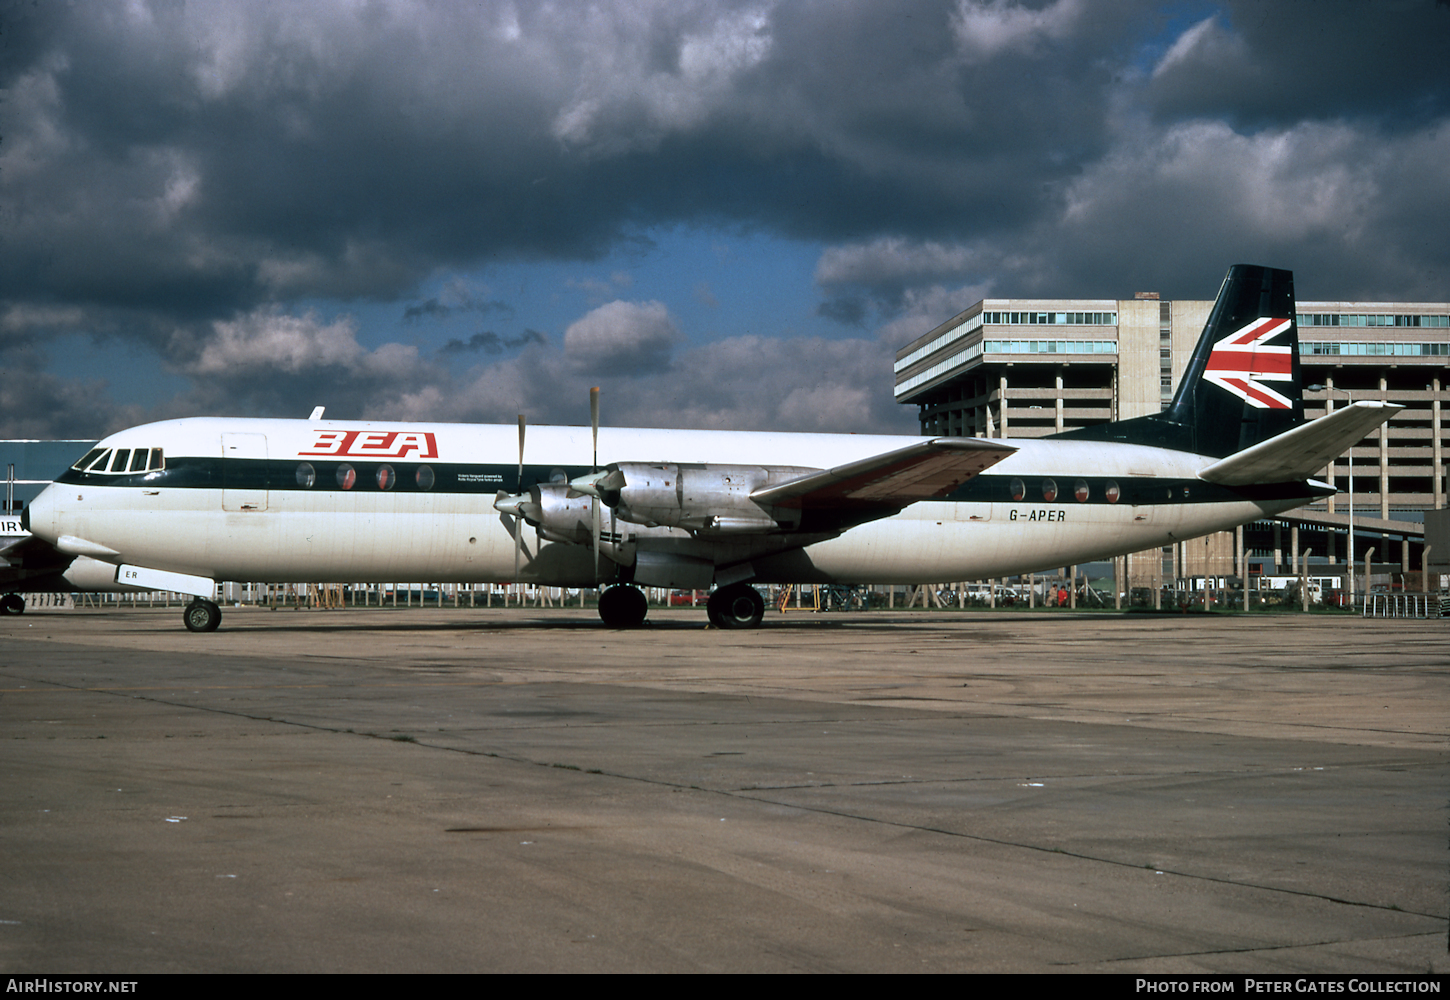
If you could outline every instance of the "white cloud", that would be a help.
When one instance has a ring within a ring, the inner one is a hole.
[[[22,304],[15,304],[8,307],[0,317],[0,330],[7,334],[26,334],[36,332],[47,332],[67,328],[73,328],[81,324],[86,313],[79,306],[66,306],[62,307]]]
[[[991,282],[949,288],[939,284],[908,290],[900,314],[882,326],[877,332],[878,341],[893,351],[907,344],[991,294]]]
[[[775,338],[744,336],[725,339],[679,353],[667,384],[658,384],[627,393],[629,418],[643,425],[733,429],[765,429],[794,431],[910,433],[914,428],[914,411],[893,403],[890,375],[891,351],[880,343],[865,339]]]
[[[1215,15],[1195,24],[1182,33],[1153,69],[1152,75],[1155,79],[1179,67],[1195,62],[1218,65],[1221,70],[1231,64],[1240,73],[1249,54],[1242,37],[1225,32]]]
[[[1040,9],[1025,7],[1007,0],[959,0],[952,22],[953,34],[963,55],[971,61],[985,60],[1004,51],[1033,52],[1043,40],[1062,40],[1071,34],[1084,12],[1082,0],[1058,0]]]
[[[302,316],[287,315],[270,308],[257,311],[231,321],[219,321],[214,324],[214,338],[204,346],[195,363],[189,367],[193,373],[203,375],[266,369],[275,369],[291,373],[326,366],[356,367],[365,352],[356,340],[356,322],[348,316],[325,325],[313,312]]]
[[[1131,148],[1125,145],[1069,187],[1064,221],[1082,226],[1134,224],[1141,219],[1147,206],[1171,225],[1208,227],[1217,232],[1236,231],[1242,240],[1278,243],[1328,236],[1353,239],[1363,231],[1366,210],[1379,196],[1376,176],[1388,151],[1346,125],[1306,123],[1288,130],[1242,135],[1221,122],[1195,121],[1178,125]]]
[[[761,63],[770,52],[769,5],[734,11],[716,11],[707,6],[664,3],[589,9],[581,19],[588,27],[580,36],[590,41],[578,45],[580,60],[576,96],[556,113],[551,134],[566,144],[608,154],[655,147],[666,133],[692,128],[731,102],[736,78]],[[674,59],[663,60],[652,50],[667,29],[679,39],[670,44]]]
[[[815,270],[815,281],[821,285],[854,284],[867,286],[908,285],[948,277],[964,277],[981,266],[980,254],[965,245],[930,241],[915,241],[899,237],[883,237],[869,242],[829,247],[822,252]]]
[[[679,330],[664,304],[657,301],[637,303],[616,300],[600,306],[573,323],[565,330],[564,343],[566,354],[579,370],[604,374],[621,374],[665,371],[669,366],[671,350],[681,338]]]

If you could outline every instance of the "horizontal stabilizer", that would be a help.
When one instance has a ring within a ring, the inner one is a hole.
[[[753,492],[750,499],[764,506],[819,509],[837,507],[886,506],[904,507],[917,501],[941,497],[1015,452],[1016,448],[998,441],[975,438],[937,438],[831,469],[810,473],[797,479]]]
[[[1231,486],[1299,481],[1314,475],[1403,407],[1380,401],[1358,401],[1320,418],[1300,425],[1218,461],[1200,472],[1199,477],[1205,481]]]

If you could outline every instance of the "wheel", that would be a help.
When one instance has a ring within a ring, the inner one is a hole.
[[[195,632],[208,632],[216,630],[220,624],[221,616],[220,608],[214,603],[207,600],[197,599],[185,607],[183,614],[183,619],[186,629]]]
[[[23,598],[19,594],[11,593],[3,596],[0,600],[0,614],[14,615],[18,615],[23,613],[25,609],[25,603]]]
[[[647,600],[643,592],[631,585],[619,584],[607,588],[600,596],[598,608],[599,614],[605,625],[614,628],[632,628],[640,626],[645,620],[648,609]]]
[[[707,603],[707,614],[711,623],[721,628],[734,629],[754,628],[760,625],[764,612],[764,601],[759,592],[747,584],[740,583],[721,588],[711,595]]]

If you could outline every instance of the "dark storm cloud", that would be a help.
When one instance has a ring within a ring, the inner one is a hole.
[[[1096,53],[1129,14],[1129,5],[1089,17],[1082,4],[1060,0],[1027,17],[1006,6],[863,2],[854,5],[618,4],[601,9],[504,4],[254,5],[152,4],[11,8],[5,162],[7,238],[0,252],[0,294],[213,317],[295,297],[395,297],[438,266],[494,259],[589,258],[639,226],[683,220],[762,223],[786,235],[833,240],[885,229],[923,233],[983,232],[1030,217],[1043,185],[1062,182],[1104,150],[1103,114],[1111,75]]]
[[[499,312],[507,318],[512,318],[514,311],[510,305],[499,300],[485,301],[467,300],[453,304],[446,303],[437,298],[431,298],[418,304],[406,307],[403,312],[403,318],[405,322],[423,318],[444,319],[456,313],[469,312]]]
[[[186,405],[289,414],[319,379],[357,412],[428,415],[459,388],[441,365],[306,313],[318,301],[402,301],[401,323],[510,308],[480,284],[418,300],[420,281],[502,262],[593,260],[668,225],[763,233],[819,245],[820,314],[848,324],[884,317],[880,341],[907,340],[984,294],[1109,296],[1144,289],[1206,298],[1229,263],[1246,259],[1296,268],[1305,297],[1445,298],[1450,210],[1443,170],[1450,142],[1450,9],[1431,3],[1225,3],[1179,25],[1147,1],[1092,5],[1088,0],[861,0],[824,4],[642,0],[601,5],[438,2],[14,4],[5,8],[0,65],[0,310],[7,344],[26,349],[54,333],[77,332],[142,340],[197,387]],[[700,421],[774,413],[737,374],[691,367],[677,323],[656,303],[610,303],[578,319],[557,352],[537,342],[487,368],[498,400],[505,374],[541,390],[594,370],[618,379],[665,373],[685,401],[723,392],[739,403],[691,410]],[[444,356],[486,355],[495,343],[479,336],[444,346]],[[12,429],[38,419],[17,404],[0,406],[0,421]],[[859,359],[876,356],[874,341],[846,341]],[[39,386],[44,361],[16,354]],[[55,406],[85,408],[57,384]],[[772,340],[764,355],[789,356]]]
[[[838,323],[850,326],[863,326],[867,312],[867,303],[861,296],[840,296],[818,304],[817,314]]]
[[[438,351],[441,355],[459,355],[478,351],[495,356],[506,350],[525,346],[530,343],[547,344],[547,338],[539,331],[528,329],[521,336],[514,338],[501,337],[493,331],[485,331],[472,335],[466,342],[458,338],[451,339]]]
[[[1153,73],[1148,90],[1150,105],[1159,116],[1221,119],[1238,128],[1282,128],[1307,119],[1324,120],[1366,118],[1389,131],[1422,127],[1450,114],[1450,77],[1444,66],[1450,38],[1450,5],[1423,0],[1326,0],[1312,4],[1292,3],[1266,4],[1252,0],[1228,0],[1221,14],[1203,20],[1179,38]]]

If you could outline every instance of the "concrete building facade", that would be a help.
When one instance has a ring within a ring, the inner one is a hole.
[[[1419,570],[1425,511],[1446,507],[1444,412],[1450,388],[1450,303],[1302,302],[1297,303],[1307,418],[1315,418],[1351,400],[1386,400],[1406,408],[1321,474],[1345,493],[1272,522],[1129,559],[1131,585],[1149,587],[1173,577],[1283,571],[1307,549],[1317,563],[1340,564],[1347,555],[1352,458],[1356,562],[1373,546],[1375,563]],[[1140,293],[1131,299],[984,299],[897,351],[895,367],[896,401],[916,406],[922,433],[929,436],[1040,437],[1080,427],[1159,412],[1170,401],[1214,304],[1207,300],[1163,300],[1156,293]]]

